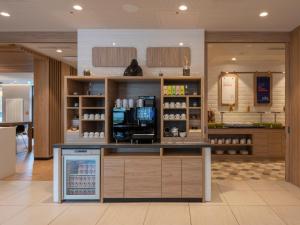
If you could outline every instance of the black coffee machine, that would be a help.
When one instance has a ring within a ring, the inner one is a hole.
[[[123,141],[129,141],[132,143],[139,143],[150,142],[152,143],[156,141],[157,133],[157,111],[155,105],[155,96],[140,96],[137,102],[137,106],[129,109],[123,108],[113,108],[113,137],[116,142]]]

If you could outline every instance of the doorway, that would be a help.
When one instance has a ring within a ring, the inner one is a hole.
[[[208,137],[213,146],[213,164],[212,168],[213,174],[213,178],[219,180],[229,179],[238,180],[285,180],[285,154],[286,148],[285,125],[285,119],[286,115],[285,111],[286,71],[286,45],[281,43],[207,43],[207,80],[208,124]]]

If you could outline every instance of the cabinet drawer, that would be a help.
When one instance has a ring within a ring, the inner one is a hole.
[[[203,172],[202,159],[182,159],[182,197],[185,198],[198,198],[202,197],[203,182],[202,180]]]
[[[145,159],[142,158],[138,159],[125,159],[125,198],[161,198],[161,159]]]
[[[104,188],[103,192],[104,198],[123,198],[124,196],[124,160],[122,159],[104,159],[104,173],[103,171],[104,179],[103,178],[104,183],[103,188]]]
[[[163,159],[162,162],[162,197],[165,198],[181,198],[181,159]]]

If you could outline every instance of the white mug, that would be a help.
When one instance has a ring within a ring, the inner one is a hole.
[[[167,120],[169,119],[169,114],[164,114],[164,119]]]
[[[95,136],[94,134],[95,138],[99,138],[100,137],[100,133],[99,132],[95,132]]]
[[[84,119],[87,120],[89,119],[89,114],[84,114]]]
[[[182,113],[180,117],[182,120],[186,119],[186,114]]]
[[[95,113],[95,118],[96,120],[100,120],[100,118],[101,118],[99,113],[97,113],[96,115]]]
[[[129,104],[129,108],[134,108],[134,101],[131,97],[131,99],[129,99],[128,104]]]
[[[127,99],[123,99],[122,102],[123,108],[128,108],[128,100]]]
[[[179,120],[181,118],[180,114],[176,114],[175,117],[176,120]]]
[[[182,102],[181,105],[182,108],[186,108],[186,103],[184,102]]]
[[[175,119],[175,115],[173,114],[169,114],[169,118],[170,120],[174,120]]]
[[[89,134],[89,138],[93,138],[94,136],[94,132],[90,132]]]
[[[170,102],[170,108],[175,108],[175,103],[174,102]]]
[[[84,132],[84,138],[86,138],[90,135],[89,134],[88,132]]]
[[[247,144],[251,144],[252,142],[253,141],[249,138],[248,140],[247,138]]]
[[[169,102],[165,102],[164,104],[164,108],[169,108],[170,106]]]
[[[175,107],[177,108],[181,108],[182,106],[183,105],[179,102],[176,102]]]
[[[100,116],[101,120],[105,120],[105,114],[102,113]]]
[[[89,117],[90,120],[94,120],[95,119],[95,115],[94,114],[90,114]]]
[[[100,138],[104,138],[105,136],[104,132],[100,132]]]
[[[121,108],[122,107],[122,103],[121,99],[116,99],[116,106],[117,108]]]

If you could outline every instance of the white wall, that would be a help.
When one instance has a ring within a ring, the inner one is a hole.
[[[218,104],[218,80],[221,72],[232,71],[236,71],[240,72],[245,71],[279,71],[277,72],[285,71],[285,65],[283,64],[272,62],[256,62],[254,60],[251,62],[240,62],[229,64],[210,64],[208,72],[208,109],[216,112],[216,121],[220,123],[220,116],[219,111],[228,111],[229,107],[220,107]],[[254,85],[253,74],[239,74],[238,91],[239,89],[238,100],[238,106],[234,111],[246,112],[249,105],[252,112],[272,112],[270,111],[282,112],[285,105],[285,74],[273,74],[273,103],[271,107],[260,106],[254,107],[254,98],[253,93]],[[246,114],[225,114],[224,118],[224,122],[234,123],[235,122],[259,122],[260,118],[258,114],[244,113]],[[267,114],[262,117],[265,122],[272,122],[274,117],[270,114]],[[278,122],[285,123],[285,113],[278,114]]]
[[[204,75],[204,30],[145,30],[141,29],[131,30],[116,30],[94,29],[80,29],[78,32],[78,74],[83,74],[83,69],[89,69],[93,75],[123,75],[125,68],[96,68],[92,66],[92,47],[112,47],[112,43],[115,42],[117,47],[137,47],[137,58],[139,63],[143,69],[144,75],[156,75],[160,72],[160,68],[148,68],[145,66],[146,62],[146,51],[147,47],[178,47],[180,42],[183,42],[185,46],[191,47],[191,74]],[[182,75],[182,68],[162,68],[161,71],[166,75]]]

